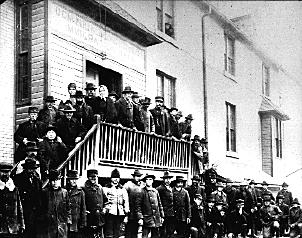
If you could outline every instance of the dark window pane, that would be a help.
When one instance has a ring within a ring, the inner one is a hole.
[[[29,24],[29,15],[28,6],[22,6],[20,10],[20,28],[21,30],[24,29],[28,28]]]
[[[29,70],[28,66],[29,68],[28,61],[28,54],[24,54],[26,55],[21,55],[19,59],[19,71],[20,77],[24,76],[29,74]]]
[[[23,30],[21,31],[20,42],[20,50],[21,52],[28,51],[29,43],[28,30]]]
[[[227,126],[226,131],[226,145],[227,149],[226,147],[227,151],[229,151],[229,130]]]
[[[235,130],[231,129],[230,131],[231,135],[231,150],[235,152],[236,150],[236,135]]]
[[[157,11],[157,26],[158,30],[163,31],[163,15],[161,10],[160,9],[156,9]]]
[[[23,92],[22,99],[26,99],[29,98],[30,94],[29,93],[30,89],[29,91],[30,84],[29,86],[30,81],[29,83],[29,77],[25,76],[26,77],[22,77],[22,84],[23,90],[22,90]]]

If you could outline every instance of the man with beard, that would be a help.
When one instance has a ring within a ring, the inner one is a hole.
[[[40,166],[37,163],[37,161],[31,158],[27,158],[22,166],[23,166],[23,171],[19,174],[16,175],[13,179],[16,186],[19,190],[23,211],[25,226],[24,238],[37,238],[36,229],[37,224],[38,226],[37,219],[38,213],[41,206],[42,183],[35,170]]]
[[[195,195],[198,194],[202,196],[203,200],[204,201],[206,197],[204,188],[203,188],[199,185],[200,181],[200,177],[198,175],[194,175],[192,179],[192,185],[189,186],[185,188],[188,192],[190,197],[191,204],[193,204]]]
[[[18,188],[14,184],[13,180],[9,176],[9,172],[14,167],[10,164],[4,162],[0,162],[0,237],[9,238],[18,237],[18,234],[22,234],[25,228],[24,224],[23,211],[19,194]]]
[[[88,130],[91,128],[94,122],[94,116],[92,108],[85,103],[84,100],[84,96],[82,91],[77,90],[75,95],[76,103],[74,107],[76,111],[75,110],[74,116],[83,126],[84,127]]]
[[[85,183],[84,187],[82,188],[85,194],[85,198],[87,214],[87,226],[85,229],[85,237],[90,238],[98,237],[103,237],[103,227],[105,223],[104,205],[107,201],[102,186],[98,184],[98,171],[95,169],[91,169],[87,170],[87,180]]]
[[[155,126],[155,133],[159,135],[166,136],[170,136],[170,128],[169,124],[168,117],[167,113],[165,112],[164,105],[164,98],[161,96],[156,96],[155,99],[155,104],[156,104],[155,108],[150,110],[151,113],[153,117]]]
[[[133,180],[129,181],[128,182],[124,184],[124,187],[128,193],[129,201],[129,207],[130,211],[128,215],[128,222],[126,226],[126,232],[125,237],[128,238],[137,238],[139,225],[138,222],[138,218],[136,213],[135,212],[135,207],[136,201],[141,194],[142,194],[141,181],[140,183],[141,177],[142,175],[138,169],[136,169],[132,175],[133,176]]]
[[[29,107],[28,112],[29,120],[21,124],[20,124],[18,128],[14,134],[14,140],[17,144],[18,142],[18,147],[15,153],[15,163],[16,163],[22,160],[26,157],[26,148],[28,144],[33,143],[37,143],[43,140],[43,136],[44,136],[47,125],[41,121],[37,121],[38,113],[38,108],[36,107]]]
[[[45,99],[45,105],[43,109],[39,111],[38,115],[37,120],[42,122],[46,124],[47,126],[55,124],[57,120],[61,117],[61,115],[57,108],[55,106],[55,101],[56,101],[53,96],[47,96]]]
[[[283,202],[289,206],[291,206],[293,199],[292,193],[289,191],[288,190],[288,184],[284,182],[282,185],[282,189],[278,192],[277,197],[278,195],[282,195],[284,196],[284,200]]]
[[[99,114],[99,103],[96,96],[96,89],[97,89],[93,83],[87,83],[85,88],[86,92],[85,100],[86,104],[90,106],[92,108],[93,114]]]
[[[165,171],[163,177],[162,175],[163,182],[160,186],[156,188],[159,193],[159,194],[163,208],[165,218],[161,228],[160,226],[160,237],[163,238],[168,238],[172,237],[173,234],[175,229],[174,207],[173,198],[173,192],[171,186],[170,187],[172,177],[168,171]]]
[[[191,220],[191,211],[190,198],[188,192],[183,188],[185,180],[184,180],[183,176],[176,176],[175,182],[175,186],[173,189],[173,199],[175,215],[175,227],[178,237],[182,238],[186,237],[187,233],[187,227]]]

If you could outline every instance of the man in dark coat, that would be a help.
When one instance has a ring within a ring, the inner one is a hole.
[[[280,209],[282,211],[282,215],[280,217],[280,234],[282,237],[285,236],[285,231],[288,230],[289,226],[288,227],[289,221],[289,207],[288,205],[284,203],[284,196],[282,194],[278,194],[276,198],[276,204]]]
[[[249,183],[248,191],[249,191],[251,197],[250,200],[250,210],[248,218],[248,223],[249,227],[251,230],[251,236],[253,237],[255,236],[257,232],[256,230],[257,210],[258,210],[257,205],[257,191],[255,187],[255,181],[253,180],[252,179]]]
[[[104,204],[107,202],[102,186],[97,183],[98,171],[94,169],[87,170],[87,175],[88,179],[85,183],[84,187],[82,188],[85,194],[85,198],[87,214],[87,226],[85,229],[85,237],[92,238],[98,235],[103,238],[103,227],[105,223]]]
[[[69,196],[71,211],[71,223],[69,227],[68,236],[68,238],[81,238],[82,236],[83,228],[87,226],[86,219],[86,210],[85,195],[83,190],[77,186],[77,180],[79,179],[78,172],[77,170],[70,170],[68,171],[67,172],[67,178],[66,176],[67,182],[67,189]]]
[[[159,193],[162,204],[165,217],[162,227],[160,229],[160,237],[163,238],[169,238],[173,235],[175,228],[174,206],[173,199],[173,192],[171,186],[170,187],[171,182],[171,178],[173,178],[168,171],[165,171],[163,177],[162,175],[163,182],[160,186],[156,188]]]
[[[166,136],[170,136],[171,133],[170,130],[169,118],[167,113],[164,107],[164,97],[160,96],[156,96],[155,99],[155,104],[156,104],[155,108],[150,110],[151,113],[153,117],[155,126],[155,133],[159,135]]]
[[[200,136],[196,135],[194,135],[191,146],[192,152],[192,165],[195,172],[196,170],[198,174],[200,174],[204,173],[204,170],[207,166],[208,168],[208,157],[206,145],[207,142],[206,141],[203,137],[201,140]]]
[[[164,213],[160,198],[158,191],[154,188],[152,186],[155,176],[146,174],[143,180],[146,185],[142,190],[142,195],[138,197],[137,201],[136,210],[137,216],[139,219],[139,224],[143,226],[142,231],[142,238],[148,238],[151,231],[151,238],[159,238],[159,228],[162,224],[164,219]]]
[[[202,195],[198,194],[195,194],[193,198],[193,203],[191,207],[191,211],[192,217],[190,225],[190,230],[191,238],[204,238],[206,234],[206,223],[204,209],[203,203],[203,199]]]
[[[220,201],[216,201],[215,205],[212,212],[212,216],[213,220],[212,219],[213,224],[212,224],[214,235],[214,237],[220,238],[224,237],[225,233],[225,224],[226,220],[225,209],[224,203]]]
[[[282,185],[282,189],[278,192],[277,196],[279,195],[283,195],[284,197],[284,203],[288,205],[289,206],[291,206],[293,199],[292,193],[288,190],[288,184],[284,182]]]
[[[271,191],[269,190],[268,189],[268,183],[265,181],[263,181],[262,185],[261,196],[264,201],[265,196],[266,197],[268,197],[272,200],[275,201],[275,199]]]
[[[290,208],[289,217],[290,235],[290,237],[295,237],[299,235],[300,235],[301,238],[302,232],[302,210],[300,206],[300,204],[297,198],[295,198],[292,203],[292,207]]]
[[[216,164],[212,164],[210,168],[206,169],[203,174],[205,183],[205,191],[207,196],[210,196],[211,193],[215,191],[216,187],[217,176],[218,176],[217,170],[217,166]]]
[[[122,92],[122,96],[115,104],[117,112],[118,123],[119,125],[133,129],[137,129],[136,128],[134,124],[134,119],[133,115],[134,109],[134,105],[133,105],[131,97],[133,92],[130,86],[126,86],[124,90]]]
[[[87,83],[85,88],[86,92],[85,100],[86,104],[90,106],[92,108],[93,114],[100,114],[99,104],[98,100],[96,96],[96,89],[97,89],[93,83]]]
[[[185,116],[185,120],[184,122],[180,122],[179,125],[179,126],[181,137],[182,138],[185,140],[190,141],[191,138],[192,128],[191,124],[193,120],[193,118],[192,114],[189,114],[186,118]]]
[[[139,96],[137,92],[135,92],[132,94],[133,112],[133,118],[134,124],[137,130],[142,131],[144,131],[144,125],[142,120],[141,109],[142,106],[139,101],[140,96]]]
[[[23,211],[20,197],[18,189],[14,184],[13,180],[9,176],[9,172],[14,167],[10,164],[4,162],[0,162],[0,237],[7,238],[14,237],[18,237],[17,235],[23,233],[25,227],[24,224]]]
[[[106,86],[104,85],[100,85],[99,90],[100,95],[101,96],[97,97],[97,101],[99,108],[99,112],[101,120],[101,121],[109,123],[116,124],[118,123],[117,114],[117,112],[114,101],[110,98],[108,96],[108,90]]]
[[[84,102],[84,96],[82,91],[77,90],[75,95],[76,101],[76,103],[74,107],[76,111],[75,110],[74,116],[83,126],[84,127],[88,130],[91,128],[94,122],[94,116],[92,108]]]
[[[200,186],[200,177],[198,175],[194,175],[192,178],[192,185],[188,186],[185,188],[188,192],[190,197],[191,204],[193,204],[195,195],[198,194],[202,196],[204,202],[206,198],[205,190],[204,188]]]
[[[214,234],[214,211],[215,200],[212,196],[208,196],[206,199],[205,211],[206,229],[206,237],[209,238],[213,238]]]
[[[57,133],[59,137],[60,137],[67,148],[67,151],[70,152],[75,146],[75,145],[83,139],[86,133],[86,130],[77,119],[73,117],[73,112],[74,114],[75,110],[72,106],[68,105],[66,105],[64,111],[63,109],[64,115],[61,119],[59,119],[55,125],[57,129]]]
[[[77,88],[75,83],[69,83],[67,87],[68,91],[68,97],[66,97],[65,102],[70,101],[70,102],[73,107],[76,103],[75,95],[76,91],[76,87]],[[59,110],[64,109],[64,102],[65,101],[61,100],[58,107]]]
[[[170,115],[169,120],[170,128],[171,132],[171,136],[175,137],[177,139],[181,139],[181,137],[178,121],[176,118],[177,113],[178,109],[174,107],[172,107],[169,111]]]
[[[128,182],[124,184],[124,187],[128,193],[129,201],[129,207],[130,211],[128,215],[128,222],[126,225],[126,230],[125,237],[128,238],[137,238],[139,225],[138,222],[137,214],[135,213],[135,209],[136,201],[141,194],[142,194],[142,190],[140,181],[143,174],[141,174],[139,170],[135,170],[133,174],[132,173],[133,179],[134,180],[128,181]]]
[[[186,237],[187,233],[188,227],[187,227],[191,220],[191,210],[190,199],[188,191],[183,188],[183,186],[185,181],[183,177],[184,176],[176,176],[175,182],[175,186],[173,189],[173,199],[175,215],[175,227],[178,237]]]
[[[45,134],[45,132],[47,125],[40,121],[37,121],[38,112],[38,108],[36,107],[29,107],[28,112],[29,116],[29,120],[21,124],[20,124],[18,128],[14,134],[14,139],[17,144],[18,142],[18,147],[15,153],[15,163],[16,163],[22,160],[26,157],[26,152],[25,152],[27,144],[31,142],[37,143],[43,140],[44,139],[42,139]]]
[[[56,122],[62,115],[54,105],[56,100],[55,100],[53,96],[47,96],[45,99],[45,104],[44,108],[39,111],[37,120],[42,122],[48,125],[46,126],[55,124]]]
[[[155,132],[155,128],[153,116],[152,115],[148,108],[149,107],[151,103],[151,99],[147,97],[145,97],[141,102],[141,111],[140,109],[141,121],[142,121],[144,130],[142,131],[149,133],[153,133]]]
[[[36,232],[36,228],[38,224],[37,221],[37,217],[39,214],[39,209],[41,209],[41,201],[42,187],[42,183],[40,179],[37,175],[36,170],[39,167],[36,160],[30,158],[26,159],[24,164],[22,164],[24,170],[19,174],[16,175],[13,179],[15,184],[19,190],[23,211],[25,226],[24,238],[36,238],[37,236]]]

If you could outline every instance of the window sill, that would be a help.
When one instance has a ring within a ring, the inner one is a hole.
[[[166,41],[167,42],[171,44],[177,48],[179,48],[176,40],[174,39],[176,38],[171,37],[163,32],[157,29],[156,29],[155,33],[160,37]]]
[[[224,76],[230,79],[236,83],[238,83],[235,76],[231,74],[227,71],[224,70]]]
[[[238,152],[228,151],[226,151],[226,157],[237,159],[239,159],[239,157]]]

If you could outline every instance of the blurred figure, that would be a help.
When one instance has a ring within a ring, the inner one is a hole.
[[[226,219],[224,203],[220,201],[216,201],[215,205],[213,209],[213,212],[212,216],[213,220],[212,219],[213,225],[212,223],[213,231],[214,235],[212,236],[215,238],[220,238],[224,237],[225,233],[225,225]]]
[[[181,136],[181,138],[185,140],[190,141],[191,137],[192,129],[191,123],[193,120],[193,118],[192,114],[189,114],[186,118],[185,116],[185,120],[184,122],[180,122],[179,124],[179,128]]]
[[[86,104],[84,100],[84,96],[82,91],[76,91],[75,97],[76,101],[76,103],[74,106],[74,107],[76,111],[74,113],[74,117],[88,130],[91,128],[94,122],[94,116],[92,108]]]
[[[218,182],[217,184],[216,182],[216,189],[215,191],[211,193],[211,196],[216,200],[214,201],[219,202],[226,206],[227,206],[227,197],[225,193],[223,192],[224,186],[222,182]]]
[[[53,96],[47,96],[45,99],[45,104],[44,108],[39,111],[38,115],[37,120],[42,122],[46,124],[47,126],[50,125],[54,125],[56,122],[61,116],[60,112],[58,110],[55,106],[55,101],[56,101]]]

